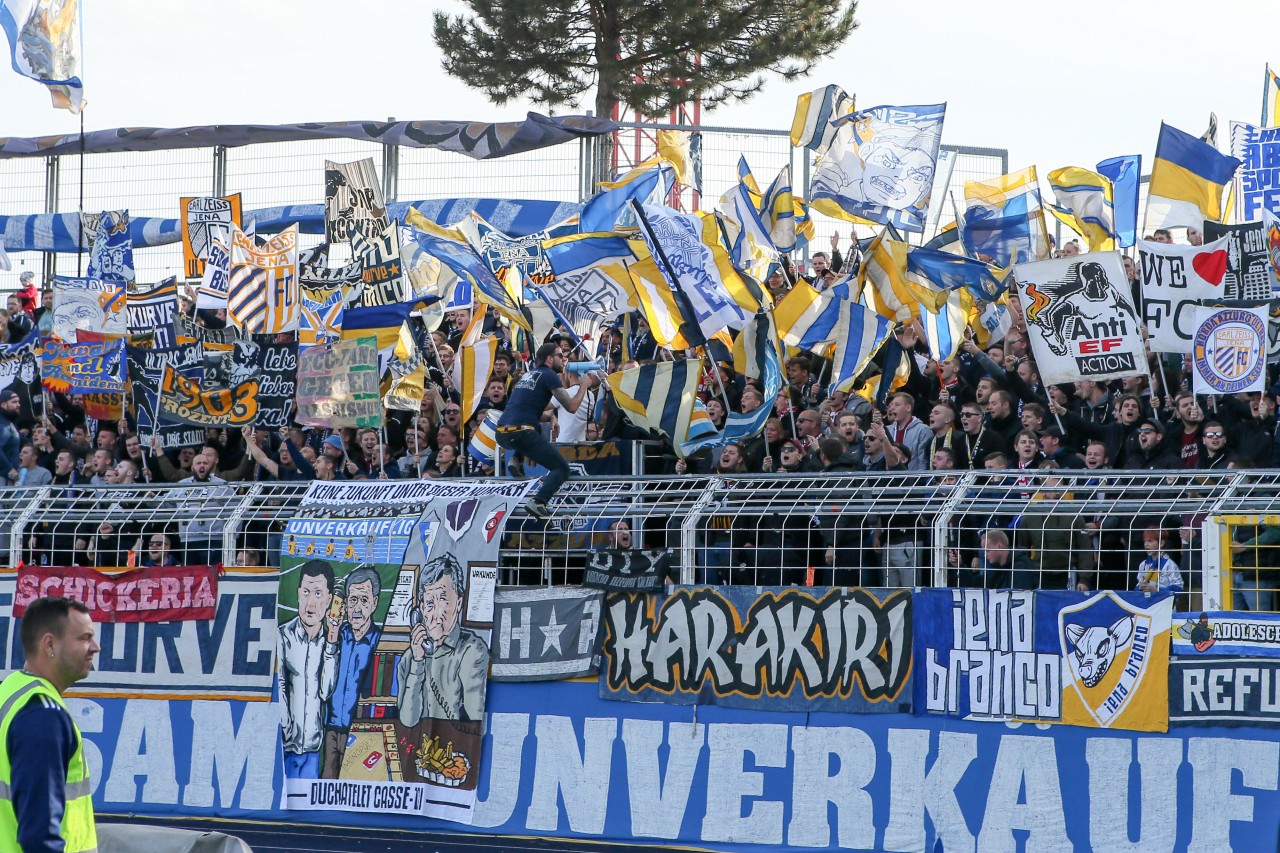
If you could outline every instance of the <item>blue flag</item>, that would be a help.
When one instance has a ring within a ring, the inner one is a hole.
[[[1121,155],[1097,163],[1097,172],[1112,181],[1115,224],[1119,248],[1133,247],[1137,238],[1137,227],[1139,203],[1139,191],[1141,175],[1141,155]]]

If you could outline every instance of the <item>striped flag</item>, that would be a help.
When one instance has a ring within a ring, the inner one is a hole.
[[[1049,173],[1048,180],[1055,193],[1055,204],[1049,207],[1051,213],[1086,239],[1090,251],[1109,251],[1115,249],[1117,237],[1113,187],[1110,180],[1096,172],[1078,167],[1065,167]]]
[[[1264,128],[1280,126],[1280,75],[1273,71],[1268,64],[1265,69],[1264,90],[1263,102],[1260,126]]]
[[[743,183],[739,182],[724,194],[719,201],[718,209],[728,224],[725,229],[731,261],[734,267],[758,279],[765,278],[769,263],[777,258],[777,252],[750,191]]]
[[[298,228],[296,224],[271,238],[262,246],[255,246],[254,240],[233,226],[228,290],[227,311],[230,324],[246,333],[273,334],[297,330],[300,324],[301,300],[298,282]]]
[[[821,292],[803,280],[798,281],[775,307],[774,312],[781,340],[788,345],[821,354],[835,338],[835,329],[838,321],[839,299],[848,298],[849,286],[847,276],[827,290]]]
[[[862,371],[871,358],[890,335],[890,325],[888,320],[849,298],[841,298],[837,304],[839,311],[834,335],[836,347],[832,368],[831,387],[835,388],[841,381],[855,376]]]
[[[926,280],[908,274],[908,245],[901,241],[889,239],[886,231],[875,237],[867,250],[858,276],[867,302],[878,314],[888,319],[905,322],[920,314],[921,306],[933,311],[946,298],[945,293]]]
[[[780,348],[774,319],[767,310],[761,309],[739,336],[734,345],[734,359],[735,369],[750,379],[762,382],[764,399],[775,400],[783,386]],[[700,449],[744,442],[754,438],[773,414],[773,407],[763,404],[752,412],[740,413],[731,411],[727,414],[723,430],[718,432],[713,428],[701,437],[692,435],[681,450],[687,455]]]
[[[762,219],[774,246],[779,252],[788,253],[796,248],[796,225],[795,202],[791,184],[791,167],[789,163],[781,168],[778,174],[763,195],[760,207]]]
[[[835,119],[852,112],[854,108],[854,99],[845,93],[839,85],[831,84],[807,94],[803,94],[798,97],[790,135],[792,146],[812,149],[821,155],[829,147],[837,131],[830,123]]]
[[[967,290],[959,289],[950,292],[946,301],[938,312],[928,311],[922,312],[920,319],[923,327],[924,335],[934,359],[939,362],[951,360],[957,354],[964,339],[964,333],[968,323],[968,317],[973,304],[973,298]]]
[[[668,437],[679,453],[683,456],[682,445],[691,438],[691,426],[695,421],[695,400],[701,372],[701,362],[697,360],[680,360],[646,365],[610,374],[609,384],[616,401],[630,422],[638,428],[657,431]]]
[[[501,412],[495,409],[490,409],[486,414],[473,434],[468,446],[468,452],[475,461],[482,465],[493,466],[497,452],[496,431]]]
[[[702,345],[705,339],[691,319],[692,311],[685,312],[687,301],[680,299],[660,271],[645,242],[639,239],[627,241],[637,260],[628,264],[632,299],[638,306],[648,324],[655,341],[659,346],[674,349],[685,349]]]

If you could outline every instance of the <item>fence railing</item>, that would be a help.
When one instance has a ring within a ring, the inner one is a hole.
[[[1013,586],[1043,588],[1179,588],[1178,609],[1274,609],[1280,571],[1280,471],[1056,471],[1012,471],[593,478],[572,479],[552,503],[553,518],[545,523],[517,512],[506,528],[500,561],[504,583],[532,585],[578,582],[593,552],[607,548],[673,550],[674,579],[686,583],[781,584],[867,586]],[[8,536],[8,564],[121,566],[170,553],[181,563],[219,562],[229,566],[276,565],[285,522],[295,513],[306,487],[298,483],[236,483],[210,486],[54,486],[0,491],[0,531]]]

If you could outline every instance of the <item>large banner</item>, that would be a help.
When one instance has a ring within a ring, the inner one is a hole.
[[[140,604],[144,593],[137,587],[124,591],[117,586],[112,596],[102,587],[94,587],[97,639],[101,648],[89,677],[73,686],[68,695],[83,697],[133,697],[216,700],[235,698],[259,702],[270,711],[275,667],[275,625],[277,577],[274,570],[226,569],[218,580],[210,619],[191,619],[187,613],[178,621],[123,621],[102,621],[101,613],[109,602],[116,611],[122,594]],[[16,594],[19,578],[15,572],[0,573],[0,676],[22,667],[24,659],[13,605],[29,593]],[[73,581],[62,586],[62,590],[84,601],[89,594],[89,586]],[[146,601],[158,603],[165,595],[163,582],[158,591],[154,587]],[[177,604],[182,605],[184,581],[179,581]],[[163,572],[186,572],[172,567]],[[274,738],[268,733],[265,743],[270,744]],[[85,571],[60,569],[55,572]]]
[[[1171,654],[1183,657],[1211,655],[1280,658],[1280,613],[1220,612],[1206,611],[1197,614],[1183,613],[1174,615],[1171,639]]]
[[[1195,308],[1203,300],[1223,299],[1223,287],[1228,265],[1228,239],[1224,238],[1201,246],[1156,243],[1137,240],[1142,318],[1147,329],[1150,349],[1154,352],[1172,352],[1184,354],[1190,349],[1195,330]]]
[[[287,808],[421,814],[469,824],[476,801],[500,533],[504,522],[533,484],[421,480],[403,483],[312,484],[295,517],[287,523],[282,547],[279,622],[281,669],[280,686]]]
[[[255,238],[237,229],[232,230],[226,307],[228,324],[250,334],[276,334],[297,330],[300,322],[300,298],[298,278],[298,227],[294,225],[270,238],[265,244],[259,245]]]
[[[669,594],[613,593],[606,601],[599,686],[601,698],[684,704],[713,704],[760,710],[793,710],[889,713],[910,711],[912,698],[912,592],[904,590],[846,589],[731,587],[672,587]]]
[[[694,720],[687,706],[606,702],[588,682],[491,683],[479,799],[469,828],[382,808],[341,816],[347,838],[364,827],[415,832],[476,832],[478,845],[502,846],[501,836],[563,839],[543,846],[571,849],[575,839],[621,848],[628,844],[724,851],[815,849],[922,851],[990,850],[1204,850],[1271,851],[1280,835],[1280,753],[1273,729],[1224,727],[1186,728],[1166,734],[1097,731],[1066,726],[1016,727],[894,714],[860,716],[767,712],[701,706]],[[270,702],[70,699],[93,768],[93,799],[100,816],[217,818],[233,833],[236,819],[285,828],[297,846],[340,847],[333,812],[283,811],[278,707]]]
[[[371,239],[378,236],[388,227],[388,218],[381,184],[378,179],[373,159],[368,158],[350,163],[325,162],[325,241],[331,243],[349,243],[355,232]]]
[[[494,635],[491,649],[490,680],[514,681],[562,680],[596,674],[597,670],[596,647],[604,596],[603,591],[578,587],[504,587],[497,590],[495,597]]]
[[[1228,266],[1224,278],[1222,298],[1226,299],[1259,301],[1268,300],[1276,296],[1280,286],[1273,271],[1268,253],[1266,230],[1261,222],[1248,222],[1236,225],[1226,225],[1206,220],[1204,224],[1204,238],[1206,242],[1227,238]]]
[[[160,387],[159,416],[164,421],[195,426],[234,427],[253,425],[266,429],[280,429],[290,424],[297,387],[297,342],[280,343],[251,340],[236,340],[231,355],[226,355],[223,360],[229,360],[230,368],[224,384],[214,385],[223,377],[213,378],[206,372],[204,384],[185,377],[180,370],[165,365]]]
[[[670,549],[617,549],[607,548],[590,552],[584,572],[584,585],[615,591],[655,591],[661,588],[669,575],[674,573],[675,559]]]
[[[154,347],[161,348],[176,346],[174,319],[178,312],[176,279],[171,277],[147,290],[128,293],[126,299],[128,333],[130,337],[149,336]]]
[[[161,384],[165,366],[175,369],[197,384],[204,373],[204,349],[197,344],[163,349],[126,347],[127,374],[130,387],[130,399],[139,437],[144,446],[149,448],[153,436],[159,435],[163,449],[171,449],[202,444],[206,438],[203,427],[167,423],[161,420],[159,414]]]
[[[1045,384],[1069,383],[1081,380],[1097,381],[1146,375],[1148,371],[1140,327],[1131,300],[1127,279],[1119,252],[1099,252],[1015,266],[1017,292],[1027,321],[1028,335]]]
[[[114,574],[106,574],[90,567],[63,567],[27,565],[19,567],[13,610],[15,616],[25,615],[26,608],[37,598],[52,596],[68,597],[86,605],[94,622],[170,622],[214,619],[218,592],[218,568],[211,566],[151,566]]]
[[[130,232],[130,218],[127,210],[119,211],[104,211],[92,220],[92,239],[86,271],[86,279],[111,281],[123,284],[132,283],[135,279],[132,239]]]
[[[1236,177],[1239,187],[1237,209],[1239,217],[1245,221],[1259,220],[1264,210],[1280,215],[1280,127],[1262,128],[1246,123],[1232,121],[1231,126],[1231,154],[1242,162]]]
[[[379,234],[366,236],[358,232],[352,234],[351,242],[354,255],[361,265],[361,278],[362,284],[358,304],[365,307],[397,304],[411,298],[401,260],[399,225],[393,222]]]
[[[205,260],[209,259],[215,240],[220,240],[224,247],[229,245],[232,226],[238,227],[242,224],[241,211],[241,195],[237,193],[223,197],[181,197],[179,203],[185,279],[200,278],[204,275]]]
[[[963,719],[1070,723],[1084,727],[1167,731],[1168,632],[1172,613],[1172,595],[1105,592],[1083,595],[1071,592],[965,589],[928,589],[915,591],[916,713],[945,715]]]
[[[1280,727],[1280,660],[1245,657],[1232,658],[1199,657],[1174,659],[1170,663],[1169,686],[1169,717],[1171,726],[1239,726]]]
[[[52,391],[72,395],[105,394],[121,394],[124,389],[124,339],[118,339],[105,343],[59,344],[51,339],[47,341],[41,354],[41,371],[43,384]]]
[[[308,347],[298,357],[297,422],[303,425],[324,428],[379,428],[383,423],[383,414],[379,384],[377,339],[372,336],[333,343]]]

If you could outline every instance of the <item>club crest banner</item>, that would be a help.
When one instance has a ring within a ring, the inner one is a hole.
[[[120,339],[110,342],[79,344],[60,344],[55,341],[47,341],[42,352],[42,382],[50,391],[72,395],[101,394],[121,394],[124,390],[123,371],[124,341]]]
[[[230,244],[231,227],[240,227],[242,220],[241,193],[220,197],[180,197],[180,218],[184,260],[184,271],[186,279],[201,278],[204,274],[205,260],[209,259],[215,240],[221,241],[225,256],[225,247]]]
[[[1026,318],[1029,338],[1045,384],[1069,383],[1082,380],[1100,381],[1147,374],[1146,356],[1138,322],[1129,293],[1128,281],[1118,252],[1097,252],[1068,258],[1016,265],[1015,271],[1017,292]]]
[[[536,587],[530,588],[500,587],[495,596],[494,636],[491,650],[490,681],[534,681],[561,680],[591,675],[597,673],[596,646],[604,595],[603,591],[576,587]]]
[[[1168,628],[1172,613],[1172,596],[1105,592],[1086,595],[1069,592],[970,589],[928,590],[915,592],[916,713],[945,715],[963,719],[1066,723],[1085,727],[1167,731]]]
[[[470,823],[476,801],[501,526],[533,484],[417,481],[409,483],[312,484],[296,515],[286,526],[282,547],[279,619],[283,748],[285,753],[285,801],[287,808],[405,813]]]
[[[272,237],[264,245],[258,245],[256,239],[237,229],[232,230],[227,295],[227,323],[249,334],[275,334],[298,330],[300,310],[300,299],[298,279],[298,227],[294,225]]]
[[[1189,351],[1195,332],[1195,309],[1202,300],[1216,300],[1224,298],[1224,283],[1228,267],[1229,243],[1227,237],[1198,247],[1137,240],[1143,322],[1148,330],[1150,347],[1153,352],[1173,352],[1183,354]]]
[[[380,427],[384,421],[380,396],[377,342],[373,336],[306,348],[299,356],[297,399],[298,412],[297,419],[300,424],[329,429],[349,427]]]
[[[384,232],[389,223],[383,193],[372,157],[350,163],[325,162],[325,241],[331,243],[347,243],[357,233],[369,238],[376,238]]]
[[[1230,308],[1198,307],[1195,314],[1196,324],[1192,343],[1193,389],[1196,394],[1234,394],[1265,390],[1269,314],[1266,308]]]
[[[904,590],[732,587],[673,587],[668,594],[614,593],[606,601],[599,686],[601,698],[627,701],[718,705],[759,710],[800,710],[869,713],[910,712],[912,698],[912,592]]]
[[[122,337],[128,334],[125,284],[121,282],[89,278],[69,278],[54,276],[52,284],[54,300],[52,335],[65,343],[82,343],[79,333],[83,331],[93,335]]]

